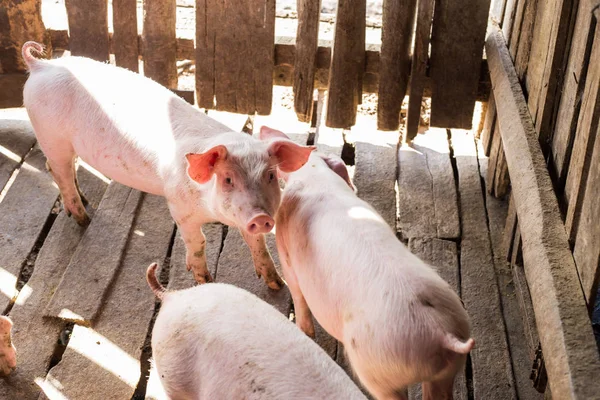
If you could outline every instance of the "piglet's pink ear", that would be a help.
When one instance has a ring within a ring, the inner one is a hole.
[[[299,169],[307,162],[311,152],[316,148],[313,146],[302,146],[288,140],[278,140],[270,143],[268,150],[269,155],[277,159],[277,166],[280,171],[286,173],[290,173]]]
[[[290,138],[282,132],[272,128],[265,126],[260,127],[259,136],[261,140],[275,139],[279,138],[288,139]]]
[[[223,145],[218,145],[201,154],[191,153],[186,154],[186,158],[188,162],[187,172],[190,178],[197,182],[202,184],[208,182],[211,178],[218,162],[223,161],[227,158],[227,148]]]
[[[343,161],[335,157],[323,157],[323,159],[332,171],[333,171],[343,179],[349,186],[352,190],[356,190],[351,180],[346,166]]]

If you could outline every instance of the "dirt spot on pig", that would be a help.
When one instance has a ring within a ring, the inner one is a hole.
[[[205,252],[205,251],[203,248],[202,250],[196,251],[194,254],[195,257],[198,258],[202,258],[204,256]]]

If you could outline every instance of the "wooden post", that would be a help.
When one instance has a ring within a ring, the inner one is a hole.
[[[176,0],[149,0],[144,2],[144,17],[143,32],[144,54],[144,75],[171,89],[177,89],[176,44]]]
[[[303,122],[309,122],[312,116],[314,91],[314,80],[316,68],[316,60],[318,45],[319,17],[320,18],[321,0],[298,0],[298,26],[296,38],[296,49],[294,65],[294,107],[299,120]]]
[[[107,0],[65,0],[69,25],[70,37],[70,50],[73,55],[87,57],[100,61],[105,61],[109,60],[109,45],[107,7]]]
[[[600,390],[600,361],[583,294],[552,185],[534,126],[506,45],[499,29],[495,28],[487,39],[486,48],[497,108],[498,120],[512,181],[514,203],[518,216],[526,278],[530,288],[539,336],[544,354],[549,381],[554,398],[567,399],[579,399],[595,398]]]
[[[336,18],[334,44],[330,70],[326,126],[333,128],[347,128],[353,126],[356,121],[357,105],[361,103],[362,95],[362,82],[365,60],[365,34],[366,0],[339,0]]]
[[[113,0],[113,24],[114,28],[113,43],[113,47],[117,66],[123,67],[135,72],[138,72],[139,67],[138,58],[139,51],[138,46],[137,4],[137,0]]]
[[[405,95],[408,84],[411,60],[410,56],[416,5],[417,0],[384,0],[383,8],[382,41],[380,59],[380,82],[378,96],[378,107],[377,122],[379,130],[397,130],[399,126],[401,105]]]

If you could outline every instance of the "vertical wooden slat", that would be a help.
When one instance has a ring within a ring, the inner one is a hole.
[[[504,13],[504,12],[506,5],[506,0],[492,0],[492,3],[490,9],[490,18],[495,22],[500,25],[503,19]]]
[[[115,60],[117,65],[128,69],[137,73],[139,68],[138,57],[139,52],[138,45],[137,8],[137,0],[113,0],[113,25],[114,29],[113,42],[113,47],[115,55]]]
[[[538,0],[528,0],[524,10],[523,20],[521,25],[518,45],[518,49],[516,50],[515,67],[519,79],[523,82],[526,73],[530,55],[531,45],[533,37],[533,28],[534,26]]]
[[[481,134],[481,138],[485,155],[489,157],[493,137],[494,133],[494,128],[496,121],[496,116],[495,101],[492,93],[490,96],[488,102],[486,114],[483,128]]]
[[[507,41],[510,55],[514,61],[516,55],[519,43],[522,30],[522,24],[524,16],[524,11],[526,3],[530,3],[536,0],[519,0],[516,7],[511,36],[510,37],[510,42]]]
[[[587,300],[590,311],[593,309],[598,288],[598,281],[600,277],[600,270],[599,266],[600,260],[600,149],[600,139],[598,141],[599,129],[592,133],[596,136],[593,152],[591,156],[591,164],[586,186],[584,199],[583,199],[577,232],[575,246],[573,253],[578,270],[583,290]]]
[[[198,102],[200,107],[250,115],[256,113],[260,115],[267,115],[271,112],[274,56],[275,0],[196,0],[196,87]]]
[[[577,127],[571,162],[566,180],[565,193],[568,205],[566,216],[565,227],[572,243],[575,239],[583,197],[590,166],[590,155],[596,139],[595,135],[600,115],[600,98],[599,94],[600,78],[600,61],[591,61],[587,75]],[[596,26],[590,60],[600,60],[600,26]]]
[[[65,0],[66,6],[70,33],[69,46],[72,55],[88,57],[100,61],[107,61],[109,57],[108,12],[107,0]]]
[[[600,1],[580,0],[577,15],[565,76],[558,112],[556,125],[553,136],[552,152],[555,174],[558,178],[560,186],[564,185],[572,153],[574,136],[581,104],[582,93],[585,85],[593,36],[594,36],[596,21],[592,14],[592,6],[600,5]]]
[[[401,104],[405,96],[409,77],[411,43],[413,35],[416,0],[384,0],[383,4],[382,27],[382,41],[380,57],[380,82],[378,92],[378,107],[377,124],[379,130],[395,130],[399,128]],[[427,41],[429,38],[429,32],[427,32]],[[432,21],[428,21],[429,26]]]
[[[417,135],[419,125],[421,110],[421,104],[423,96],[424,82],[426,78],[426,70],[428,59],[431,26],[431,22],[433,14],[434,0],[418,0],[418,5],[417,22],[411,71],[411,76],[409,92],[409,99],[406,125],[407,141],[411,140]]]
[[[503,17],[503,21],[501,25],[503,34],[506,41],[508,43],[510,42],[515,14],[518,0],[507,0],[505,8]]]
[[[435,126],[453,128],[470,129],[480,73],[483,46],[488,19],[490,0],[465,0],[443,1],[436,1],[432,33],[431,64],[432,92],[430,125]]]
[[[314,91],[314,77],[316,69],[316,59],[318,44],[319,21],[321,5],[321,0],[300,0],[297,2],[298,8],[298,25],[296,39],[294,70],[294,107],[299,120],[303,122],[309,122],[312,116]]]
[[[171,89],[177,89],[176,45],[176,0],[149,0],[144,2],[144,17],[143,32],[144,54],[144,75]]]
[[[362,78],[365,60],[365,34],[366,0],[339,0],[336,17],[334,44],[330,70],[326,124],[329,128],[347,128],[353,126],[356,120],[357,106],[361,102],[362,92]]]

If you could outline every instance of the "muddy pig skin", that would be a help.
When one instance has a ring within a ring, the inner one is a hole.
[[[288,140],[265,143],[250,135],[234,132],[209,117],[154,81],[127,70],[81,57],[65,57],[53,60],[35,59],[30,51],[42,52],[42,46],[34,42],[26,42],[21,52],[31,74],[24,87],[24,103],[40,146],[47,158],[47,165],[60,189],[65,210],[84,226],[89,221],[74,170],[74,160],[78,157],[109,178],[138,190],[164,196],[186,244],[186,264],[200,284],[212,280],[206,266],[205,239],[201,229],[203,224],[217,221],[239,228],[251,250],[256,271],[272,289],[279,289],[283,283],[275,270],[273,262],[265,244],[264,234],[273,229],[273,218],[280,201],[280,191],[276,175],[276,166],[290,172],[304,165],[313,148],[300,146]]]
[[[364,386],[378,399],[405,399],[403,389],[412,384],[423,382],[423,399],[452,399],[454,376],[464,365],[466,355],[475,344],[470,335],[469,319],[459,297],[435,271],[408,250],[378,213],[368,204],[356,196],[343,161],[337,157],[313,153],[304,167],[288,175],[281,205],[276,217],[276,239],[285,279],[292,294],[298,326],[309,336],[315,336],[311,313],[327,332],[344,344],[351,366]],[[280,132],[262,127],[261,138],[278,140],[284,135]]]
[[[11,332],[13,324],[9,318],[5,316],[0,316],[0,376],[7,376],[15,369],[17,364],[16,355],[16,350],[11,339]]]
[[[152,264],[147,271],[147,280],[155,295],[163,300],[152,334],[152,353],[157,372],[166,394],[172,399],[194,399],[219,400],[240,399],[255,400],[264,399],[365,400],[364,396],[343,370],[317,345],[275,308],[247,291],[228,284],[212,283],[178,291],[165,291],[156,278],[157,264]]]

